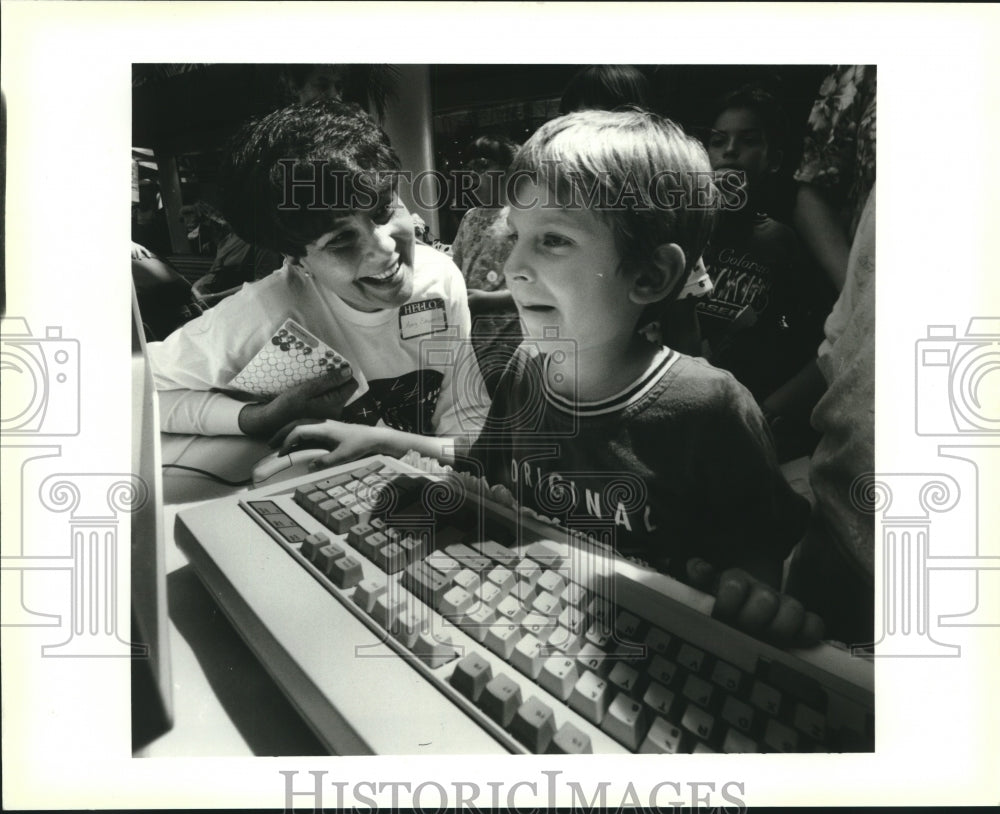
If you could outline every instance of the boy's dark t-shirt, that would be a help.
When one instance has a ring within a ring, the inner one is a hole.
[[[815,275],[807,265],[797,237],[791,228],[762,214],[727,213],[721,220],[704,259],[714,286],[712,293],[698,304],[698,315],[702,336],[708,347],[707,356],[714,365],[730,371],[758,400],[762,400],[790,378],[815,355],[815,350],[822,338],[822,321],[832,302]]]
[[[769,432],[750,394],[731,375],[695,358],[665,348],[645,375],[614,397],[591,403],[571,402],[551,392],[545,383],[545,355],[529,353],[527,342],[514,356],[499,385],[483,432],[471,451],[471,465],[491,483],[506,485],[519,503],[572,528],[608,541],[610,534],[618,551],[680,576],[688,557],[701,556],[720,569],[764,558],[778,564],[802,535],[808,515],[808,504],[791,490],[778,469]]]

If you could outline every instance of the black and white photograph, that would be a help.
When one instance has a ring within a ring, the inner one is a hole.
[[[987,768],[1000,709],[988,691],[1000,633],[1000,552],[988,497],[1000,474],[997,288],[989,269],[989,226],[998,162],[989,149],[996,14],[928,5],[875,10],[765,6],[757,15],[737,6],[448,4],[53,4],[49,20],[30,4],[4,3],[3,638],[4,731],[5,807],[519,808],[745,808],[761,804],[990,802],[999,791]],[[41,780],[67,754],[81,758],[54,784]],[[944,755],[916,750],[926,724]],[[909,46],[889,47],[886,31],[910,32]],[[948,169],[968,154],[977,169]]]

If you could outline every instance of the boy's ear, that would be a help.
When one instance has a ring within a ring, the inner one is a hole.
[[[683,250],[675,243],[657,245],[653,253],[651,264],[636,275],[629,295],[632,302],[643,305],[658,302],[674,291],[685,272],[686,258]]]

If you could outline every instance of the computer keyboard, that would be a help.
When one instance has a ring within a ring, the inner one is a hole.
[[[178,513],[177,540],[235,625],[331,752],[393,754],[432,752],[593,753],[806,752],[872,751],[875,745],[872,664],[827,645],[791,653],[770,646],[710,618],[711,599],[666,576],[615,556],[607,545],[497,503],[482,482],[448,473],[427,473],[391,458],[379,456]]]

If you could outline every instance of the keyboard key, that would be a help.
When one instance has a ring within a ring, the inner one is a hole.
[[[619,690],[633,698],[635,698],[639,689],[640,673],[633,667],[621,662],[617,662],[612,668],[608,676],[609,682]]]
[[[712,671],[711,677],[711,681],[731,693],[735,693],[739,691],[743,676],[742,671],[727,662],[717,661]]]
[[[472,543],[471,548],[480,554],[508,568],[512,567],[519,559],[517,553],[509,548],[491,540]]]
[[[325,573],[329,573],[331,565],[338,559],[346,555],[346,551],[340,546],[330,544],[322,548],[317,551],[314,560],[316,567]]]
[[[496,566],[489,571],[487,575],[487,579],[498,587],[502,591],[505,596],[512,590],[516,582],[513,572],[508,569],[501,566]]]
[[[660,655],[666,657],[672,638],[667,632],[655,627],[651,627],[645,637],[644,642],[651,653]]]
[[[361,581],[357,586],[352,597],[353,601],[360,607],[370,614],[374,611],[375,604],[379,597],[383,596],[388,588],[384,577],[372,577]]]
[[[379,595],[376,599],[372,614],[373,618],[385,629],[391,633],[397,618],[404,608],[406,600],[400,593],[388,591]]]
[[[363,578],[362,563],[349,554],[334,560],[327,571],[330,579],[336,587],[345,590],[355,587]]]
[[[389,574],[394,574],[401,570],[405,566],[406,562],[405,554],[398,544],[391,543],[376,550],[373,560],[377,566]]]
[[[449,580],[443,575],[427,565],[427,560],[413,563],[405,568],[401,579],[403,586],[412,592],[426,604],[432,607],[437,607],[450,585]]]
[[[677,654],[676,659],[677,663],[694,673],[699,673],[706,662],[706,655],[703,651],[689,644],[685,643],[680,648]]]
[[[771,715],[777,715],[781,705],[781,694],[772,687],[760,681],[755,681],[751,689],[750,702],[752,705],[766,712]]]
[[[547,642],[554,629],[558,627],[558,622],[555,620],[537,613],[532,612],[525,615],[520,621],[521,626],[525,633],[530,634],[537,638],[543,644]]]
[[[466,655],[457,663],[450,679],[450,683],[464,696],[476,704],[487,684],[492,679],[492,669],[489,663],[480,655],[473,652]]]
[[[483,605],[489,608],[494,611],[504,597],[501,591],[495,584],[488,582],[484,582],[475,592],[476,599]]]
[[[480,707],[486,715],[506,729],[510,724],[521,704],[521,693],[519,685],[510,678],[504,674],[499,674],[488,682],[478,702]]]
[[[525,555],[536,561],[544,568],[560,568],[569,556],[569,547],[565,544],[559,544],[553,541],[544,540],[535,542],[528,545],[525,550]]]
[[[509,660],[522,635],[519,625],[505,621],[499,621],[490,626],[487,632],[483,644],[505,660]]]
[[[796,703],[793,712],[793,726],[813,740],[821,742],[826,740],[826,717],[803,703]]]
[[[760,751],[756,742],[746,735],[733,728],[726,729],[726,733],[722,745],[722,751],[726,753],[755,753]]]
[[[497,604],[496,609],[498,617],[505,618],[511,622],[520,622],[525,616],[527,612],[523,606],[513,596],[506,596]]]
[[[795,752],[798,747],[798,736],[795,731],[773,719],[769,719],[765,727],[763,738],[764,749],[782,752]]]
[[[426,564],[450,580],[462,569],[458,562],[443,552],[439,551],[434,551],[423,560]]]
[[[533,560],[526,558],[521,558],[509,567],[514,571],[518,581],[522,581],[534,586],[542,573],[541,567]]]
[[[478,573],[489,570],[492,566],[491,561],[487,558],[478,553],[468,546],[461,543],[454,543],[443,547],[444,553],[453,559],[457,563],[460,568],[469,568]]]
[[[419,635],[430,625],[430,620],[425,608],[418,609],[405,607],[397,617],[391,629],[392,633],[407,648],[411,650]]]
[[[472,607],[456,622],[457,626],[477,641],[482,644],[490,627],[496,622],[496,613],[487,606],[475,602]]]
[[[363,542],[368,535],[374,533],[375,529],[367,523],[357,523],[348,530],[347,537],[348,544],[356,548]]]
[[[550,754],[589,754],[593,752],[590,738],[570,722],[566,722],[561,726],[551,742],[547,751]]]
[[[561,656],[556,656],[545,659],[538,681],[541,686],[553,695],[564,701],[568,699],[579,676],[574,659]]]
[[[524,635],[516,644],[510,658],[510,662],[514,667],[534,680],[538,678],[546,657],[543,653],[543,643],[530,633]]]
[[[671,685],[678,672],[678,668],[675,663],[658,655],[654,655],[647,670],[647,675],[653,680],[667,687]]]
[[[462,588],[456,586],[449,589],[444,595],[438,608],[439,613],[444,617],[462,616],[472,607],[475,601],[473,596],[467,591]]]
[[[820,712],[825,712],[827,708],[827,701],[826,694],[818,681],[802,674],[790,667],[780,662],[772,662],[767,667],[766,682],[780,693],[786,695],[803,702],[808,706]]]
[[[681,726],[701,739],[706,741],[711,738],[715,723],[714,717],[709,713],[693,704],[688,704],[681,718]]]
[[[357,498],[353,493],[348,493],[338,499],[342,506],[346,508],[350,508],[357,503]]]
[[[354,514],[348,509],[343,507],[334,511],[325,513],[322,522],[333,531],[338,534],[346,534],[355,522]]]
[[[317,551],[330,543],[330,539],[326,534],[319,533],[309,535],[303,540],[299,551],[309,560],[313,561]]]
[[[429,667],[434,669],[450,662],[459,656],[449,632],[439,627],[434,631],[422,631],[417,637],[411,648],[415,655]]]
[[[561,653],[575,658],[583,641],[581,635],[572,633],[560,623],[551,631],[546,643],[549,650],[557,650]]]
[[[553,710],[533,695],[523,704],[519,707],[510,725],[510,733],[530,751],[535,754],[543,754],[549,746],[556,733],[556,728]]]
[[[745,734],[750,734],[754,724],[754,712],[753,707],[734,697],[730,696],[723,701],[721,712],[722,719]]]
[[[398,543],[399,548],[403,551],[406,562],[408,564],[424,558],[428,555],[429,544],[426,538],[417,538],[411,535],[406,535],[401,538]]]
[[[703,708],[709,708],[713,699],[713,688],[710,683],[694,675],[688,675],[685,680],[682,692],[683,696],[697,704]]]
[[[665,718],[669,718],[676,699],[675,693],[667,689],[662,685],[652,681],[646,690],[643,696],[643,703],[651,709],[655,713]]]
[[[610,671],[610,667],[607,653],[594,646],[591,642],[584,641],[575,656],[581,670],[587,670],[600,675],[605,675]]]
[[[584,612],[577,608],[568,605],[559,615],[559,622],[561,626],[565,627],[576,636],[582,637],[587,628],[586,623],[586,616]]]
[[[518,581],[514,586],[509,595],[514,597],[519,603],[526,607],[531,607],[536,594],[535,588],[529,583],[522,581]]]
[[[655,717],[645,739],[639,749],[639,753],[648,754],[660,753],[673,754],[681,753],[683,735],[678,727],[661,717]]]
[[[309,495],[320,491],[318,487],[313,483],[301,485],[296,488],[293,498],[296,504],[303,505],[305,498]]]
[[[694,747],[692,751],[693,754],[715,754],[716,750],[713,749],[706,744],[702,742],[697,742]]]
[[[586,640],[595,646],[605,651],[609,649],[612,636],[610,630],[604,627],[599,623],[594,623],[587,631],[585,635]]]
[[[349,473],[341,473],[341,474],[330,476],[316,482],[315,485],[318,489],[327,490],[349,482],[353,479]]]
[[[319,506],[330,498],[322,491],[316,491],[307,496],[301,501],[297,501],[308,513],[314,516],[318,516],[320,512]]]
[[[615,621],[615,633],[620,640],[627,642],[633,642],[638,641],[638,637],[641,621],[638,617],[626,611],[620,611]]]
[[[583,607],[589,598],[588,593],[585,588],[574,582],[569,582],[559,598],[561,603],[578,608]]]
[[[646,715],[642,705],[631,698],[625,693],[619,693],[611,703],[601,723],[601,729],[630,750],[635,751],[639,746],[646,734],[647,724]]]
[[[565,589],[566,585],[566,581],[562,575],[552,570],[545,570],[540,576],[536,583],[536,587],[539,592],[547,592],[555,596],[559,596]]]
[[[359,553],[371,560],[374,560],[377,551],[388,544],[388,539],[383,532],[374,531],[360,540],[355,547]]]
[[[481,582],[480,577],[470,569],[463,569],[453,577],[454,584],[462,588],[471,594],[480,586]]]
[[[611,701],[611,689],[609,684],[603,679],[587,669],[582,674],[574,686],[568,702],[570,707],[575,710],[594,724],[599,725]]]
[[[602,623],[609,631],[612,627],[613,621],[615,614],[615,607],[613,603],[603,595],[597,594],[591,600],[587,608],[587,614],[593,623]]]

